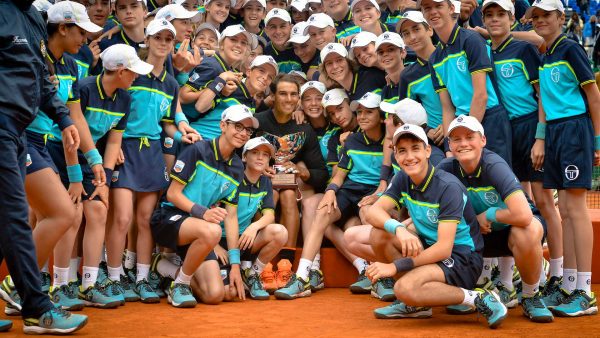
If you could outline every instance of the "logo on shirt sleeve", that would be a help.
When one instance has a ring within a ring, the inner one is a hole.
[[[432,223],[438,223],[438,213],[435,209],[429,208],[427,211],[427,216],[428,220]]]
[[[485,201],[492,205],[495,205],[498,201],[498,195],[494,192],[489,191],[484,194]]]
[[[178,173],[182,172],[185,166],[185,163],[183,161],[179,160],[177,160],[174,166],[173,170]]]

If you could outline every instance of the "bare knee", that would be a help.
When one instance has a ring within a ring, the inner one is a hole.
[[[222,287],[210,287],[205,290],[206,291],[201,294],[201,301],[206,304],[209,305],[216,305],[221,303],[225,298],[226,292],[225,293],[225,288],[221,286]]]
[[[287,189],[287,190],[280,191],[279,196],[280,203],[282,207],[286,207],[281,211],[285,211],[288,208],[296,206],[297,209],[296,191],[291,189]]]
[[[359,234],[360,228],[358,227],[354,227],[349,229],[344,232],[344,240],[348,248],[348,250],[354,253],[356,252],[361,243],[359,243]]]
[[[394,292],[398,300],[402,301],[405,305],[413,306],[417,305],[419,299],[415,298],[417,285],[410,279],[405,277],[399,279],[394,286]]]
[[[267,238],[269,242],[273,241],[281,245],[283,245],[286,243],[288,238],[288,234],[287,230],[283,225],[279,224],[270,224],[265,228]]]
[[[201,226],[196,228],[197,238],[210,244],[214,246],[218,243],[221,237],[222,231],[221,226],[217,224],[213,223],[206,222]]]

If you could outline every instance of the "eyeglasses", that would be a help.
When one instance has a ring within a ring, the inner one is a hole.
[[[227,124],[230,124],[234,126],[234,127],[237,132],[243,132],[245,131],[247,135],[251,136],[255,131],[255,129],[251,127],[245,127],[242,123],[231,121],[226,121]]]

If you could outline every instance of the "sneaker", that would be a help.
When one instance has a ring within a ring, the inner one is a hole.
[[[486,318],[488,322],[488,326],[493,329],[498,327],[507,316],[507,308],[502,302],[499,297],[494,291],[484,290],[477,290],[481,292],[476,298],[474,303],[478,312],[482,314]]]
[[[0,332],[5,332],[10,330],[12,326],[12,322],[13,321],[9,320],[0,319]]]
[[[545,305],[550,309],[562,304],[564,300],[568,297],[568,293],[562,289],[562,277],[552,276],[546,282],[543,288],[542,293],[542,299]]]
[[[99,267],[97,281],[101,282],[101,283],[108,279],[108,269],[107,264],[104,260],[99,263]]]
[[[496,287],[497,293],[501,300],[504,305],[508,308],[513,308],[517,306],[518,302],[517,294],[515,289],[511,290],[510,290],[500,282],[499,281],[496,285]]]
[[[76,281],[70,281],[68,284],[69,289],[72,294],[77,296],[79,293],[80,285],[81,285],[79,281],[75,280]]]
[[[78,298],[77,294],[72,293],[72,291],[68,285],[62,285],[59,287],[51,287],[49,294],[51,301],[58,307],[64,310],[73,311],[82,310],[85,305],[83,301]]]
[[[496,284],[501,281],[500,278],[500,273],[499,266],[497,265],[493,265],[492,268],[491,273],[491,277],[492,287]]]
[[[140,300],[140,296],[134,291],[134,287],[128,277],[124,275],[120,275],[120,279],[119,284],[123,291],[123,296],[126,302],[135,302]]]
[[[49,293],[51,284],[51,277],[50,273],[46,272],[40,272],[41,284],[41,291],[47,294]]]
[[[513,278],[512,276],[513,285],[514,285],[518,284],[522,282],[521,278],[520,273],[517,268],[516,265],[514,265],[513,270]]]
[[[119,281],[113,281],[108,278],[106,278],[101,284],[107,289],[109,296],[119,300],[121,306],[125,305],[124,291]]]
[[[446,306],[446,311],[448,314],[455,315],[465,315],[474,313],[477,311],[475,307],[472,307],[467,305],[457,304],[458,305],[454,305]]]
[[[312,269],[309,272],[309,283],[311,288],[311,292],[316,292],[320,290],[324,289],[324,278],[322,270]]]
[[[270,294],[274,293],[278,288],[277,286],[276,279],[276,273],[271,269],[273,268],[271,263],[268,263],[264,268],[262,272],[261,271],[260,279],[264,289]]]
[[[395,283],[394,279],[390,277],[382,278],[377,280],[375,284],[372,285],[371,291],[371,295],[376,298],[380,299],[382,301],[391,302],[396,299],[393,288]]]
[[[141,303],[160,303],[160,298],[146,279],[142,279],[142,280],[137,282],[135,286],[135,291],[140,297]]]
[[[136,274],[136,270],[135,268],[131,269],[124,268],[125,275],[128,277],[132,286],[135,286],[137,278]]]
[[[591,293],[591,297],[587,295],[585,291],[580,289],[576,289],[565,299],[563,303],[553,308],[552,310],[555,315],[562,317],[576,317],[586,315],[592,315],[597,314],[598,311],[596,298],[594,292]]]
[[[0,286],[0,298],[4,300],[8,304],[20,311],[22,307],[21,306],[21,299],[16,290],[17,289],[12,285],[12,281],[10,275],[7,275]]]
[[[66,334],[74,332],[80,329],[86,325],[88,317],[86,315],[72,314],[70,312],[54,307],[37,318],[27,318],[23,320],[23,332],[26,334]]]
[[[119,307],[121,303],[119,299],[115,297],[110,295],[107,288],[103,285],[98,282],[97,281],[94,285],[89,287],[85,290],[80,290],[79,294],[79,298],[83,300],[86,306],[106,309]]]
[[[10,316],[21,316],[21,311],[13,306],[11,304],[7,303],[4,310],[5,315]]]
[[[553,316],[551,311],[547,308],[542,299],[541,293],[539,292],[532,297],[523,297],[522,300],[523,315],[529,318],[531,321],[541,323],[548,323],[553,321]]]
[[[287,286],[293,275],[296,275],[291,271],[292,267],[292,263],[286,259],[281,259],[277,264],[277,270],[275,278],[277,287],[279,289]]]
[[[168,302],[175,307],[180,308],[192,308],[196,306],[197,302],[195,298],[192,293],[190,285],[186,284],[177,283],[172,282],[168,292]]]
[[[299,277],[295,274],[293,274],[288,283],[288,284],[274,293],[276,299],[287,300],[304,297],[308,297],[311,295],[311,291],[309,282]]]
[[[261,282],[260,281],[260,277],[250,269],[244,269],[242,272],[242,279],[244,283],[244,287],[248,292],[251,299],[260,300],[269,300],[269,292],[265,291]]]
[[[372,286],[371,282],[366,276],[366,269],[363,269],[363,270],[359,275],[356,282],[350,285],[350,289],[351,293],[356,294],[367,294],[371,292],[371,288]]]
[[[376,318],[381,319],[409,318],[428,318],[432,316],[432,309],[429,307],[418,307],[408,306],[399,300],[395,300],[392,304],[385,307],[379,308],[374,310],[374,314]]]
[[[478,289],[488,290],[489,291],[494,289],[494,284],[492,280],[486,277],[485,276],[483,283],[477,284],[476,284],[475,288]]]
[[[148,281],[151,286],[155,291],[159,298],[163,298],[166,297],[166,293],[162,290],[161,285],[161,280],[162,278],[158,272],[157,269],[158,262],[164,257],[159,253],[154,253],[152,256],[151,267],[148,276]]]

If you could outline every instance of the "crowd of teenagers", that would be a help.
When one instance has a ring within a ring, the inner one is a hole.
[[[68,334],[85,326],[88,317],[70,313],[88,307],[117,308],[129,302],[158,303],[164,296],[173,307],[184,308],[249,298],[258,300],[306,298],[326,285],[320,266],[320,249],[326,237],[356,269],[359,279],[349,287],[352,293],[367,294],[391,304],[374,310],[376,318],[431,317],[433,306],[445,306],[450,314],[481,313],[493,329],[507,317],[507,309],[521,305],[523,315],[535,322],[551,323],[556,315],[572,317],[597,314],[596,298],[591,289],[593,230],[586,204],[593,166],[600,164],[600,95],[585,49],[564,34],[565,10],[560,0],[537,0],[525,10],[521,0],[459,0],[352,0],[205,0],[204,4],[194,0],[90,0],[57,2],[0,0],[0,142],[5,162],[0,166],[1,258],[5,257],[10,274],[0,284],[6,315],[22,315],[24,333]],[[302,251],[295,273],[292,269],[299,235],[302,239]],[[297,184],[281,185],[281,174],[293,175]],[[0,330],[9,330],[13,322],[0,318]],[[545,243],[549,251],[549,262],[542,257]]]

